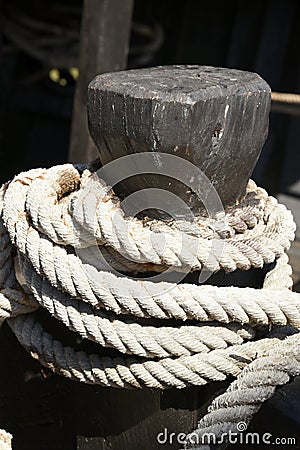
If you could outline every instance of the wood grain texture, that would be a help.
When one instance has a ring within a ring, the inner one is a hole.
[[[245,194],[246,185],[257,161],[268,131],[268,117],[270,106],[270,89],[266,82],[256,74],[237,70],[202,66],[166,66],[146,69],[133,70],[97,76],[89,85],[88,100],[88,116],[90,133],[99,150],[101,162],[105,164],[124,155],[142,152],[162,152],[172,154],[191,162],[205,173],[217,191],[225,207],[232,205]],[[174,181],[169,189],[170,179],[151,175],[145,175],[124,181],[119,187],[120,193],[127,195],[135,190],[151,187],[169,190],[177,195],[196,212],[203,209],[203,205],[194,193],[186,192],[181,183]]]

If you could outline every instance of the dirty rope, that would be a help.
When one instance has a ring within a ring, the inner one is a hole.
[[[225,393],[215,399],[193,434],[214,433],[218,436],[232,428],[241,420],[248,423],[264,401],[272,396],[277,386],[287,383],[291,377],[300,373],[300,295],[292,292],[291,270],[286,253],[294,236],[295,226],[291,213],[250,180],[245,198],[236,206],[213,218],[197,216],[192,224],[179,219],[167,222],[126,217],[112,189],[96,176],[97,164],[86,166],[61,165],[48,169],[35,169],[19,174],[9,183],[2,186],[0,193],[0,323],[6,319],[21,344],[46,367],[73,380],[105,386],[128,388],[183,388],[193,385],[203,385],[214,380],[225,380],[229,375],[236,378]],[[186,272],[202,270],[231,272],[240,269],[261,268],[267,264],[271,267],[265,278],[262,289],[187,284],[138,278],[131,275],[154,273],[159,276],[168,269],[184,276]],[[38,314],[45,310],[84,340],[94,341],[95,353],[66,345],[45,328]],[[210,448],[205,442],[195,445],[188,438],[186,448]],[[115,356],[106,356],[100,346],[114,349]]]

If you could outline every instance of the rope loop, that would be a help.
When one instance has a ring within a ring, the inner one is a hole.
[[[291,213],[250,180],[245,198],[221,217],[195,217],[194,222],[146,220],[126,216],[112,189],[104,181],[94,177],[97,163],[83,166],[67,164],[46,169],[34,169],[20,174],[0,189],[0,324],[6,319],[21,344],[42,364],[59,374],[84,383],[115,387],[163,389],[202,385],[214,380],[224,380],[231,375],[236,378],[227,391],[215,399],[195,432],[199,436],[211,432],[218,436],[236,426],[237,421],[249,422],[262,403],[273,395],[275,389],[300,372],[300,296],[292,291],[291,269],[286,252],[294,238],[295,226]],[[206,270],[213,272],[258,269],[271,265],[261,289],[189,284],[165,281],[162,275],[169,271],[183,278],[187,272]],[[84,340],[93,341],[98,351],[93,354],[66,345],[43,327],[39,317],[42,310],[63,324],[66,334],[70,329]],[[119,355],[112,357],[102,355],[101,347],[112,348]],[[148,273],[154,273],[154,277],[146,279]],[[187,438],[186,449],[192,445]],[[199,448],[209,448],[203,442]]]

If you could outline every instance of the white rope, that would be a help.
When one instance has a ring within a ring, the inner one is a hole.
[[[215,348],[225,348],[229,345],[240,344],[246,339],[254,338],[255,330],[248,326],[242,326],[235,323],[224,325],[212,323],[208,325],[201,324],[184,326],[155,326],[133,323],[128,319],[121,320],[104,312],[94,311],[91,306],[76,299],[72,299],[63,292],[59,291],[48,283],[46,279],[41,279],[32,269],[28,263],[23,259],[22,264],[22,273],[27,284],[31,289],[37,301],[57,319],[62,321],[68,328],[80,334],[82,338],[90,339],[104,346],[113,347],[123,353],[131,353],[139,356],[156,357],[179,356],[210,351]]]
[[[275,92],[273,91],[271,94],[272,101],[283,103],[294,104],[299,104],[300,102],[300,94],[295,93]]]
[[[176,358],[163,358],[158,361],[119,357],[115,358],[101,357],[95,354],[89,355],[83,352],[77,352],[72,348],[65,346],[44,330],[34,314],[24,315],[8,320],[11,327],[20,342],[32,355],[49,368],[74,380],[81,381],[91,384],[99,384],[104,386],[123,387],[147,387],[163,389],[172,387],[181,388],[193,385],[203,385],[210,381],[224,380],[230,375],[236,377],[247,364],[262,354],[273,348],[276,339],[262,339],[256,342],[251,342],[223,349],[212,350],[207,354],[198,354]]]
[[[12,446],[11,448],[12,435],[4,430],[0,429],[0,450],[11,450]]]
[[[221,437],[223,433],[234,432],[238,432],[237,424],[242,421],[248,424],[253,416],[260,408],[265,401],[272,397],[276,388],[289,382],[291,376],[295,376],[300,374],[300,334],[295,335],[288,337],[282,342],[278,343],[274,342],[273,347],[267,352],[246,366],[236,380],[229,387],[225,393],[215,398],[208,409],[208,413],[201,419],[196,430],[188,436],[186,448],[195,448],[203,450],[209,448],[207,440],[209,435],[214,435],[216,439]],[[197,446],[192,444],[197,442]]]
[[[104,386],[165,389],[170,387],[183,388],[192,385],[203,385],[213,380],[224,380],[229,376],[238,377],[226,393],[214,402],[208,414],[199,424],[198,435],[211,428],[217,433],[236,423],[237,412],[243,416],[238,419],[249,421],[262,402],[271,396],[276,386],[286,382],[298,372],[300,343],[297,334],[289,337],[289,330],[300,330],[300,295],[292,292],[291,269],[285,252],[294,238],[295,226],[290,212],[250,180],[245,198],[234,208],[214,218],[196,217],[192,224],[181,221],[162,222],[155,220],[144,221],[126,217],[110,187],[96,177],[91,166],[84,168],[68,164],[47,169],[36,169],[20,174],[0,190],[0,323],[6,319],[22,345],[43,364],[56,372],[75,380]],[[168,268],[181,272],[205,269],[214,271],[259,268],[271,263],[275,266],[266,275],[262,289],[153,282],[116,275],[110,272],[100,263],[96,267],[93,258],[83,262],[75,251],[92,247],[102,251],[109,264],[123,272],[162,272]],[[66,346],[43,328],[39,320],[40,307],[82,338],[94,341],[99,347],[99,354],[89,354]],[[101,356],[101,347],[111,347],[120,353],[114,358]],[[270,324],[279,327],[276,336],[270,332]],[[261,338],[256,340],[256,329],[259,325]],[[165,245],[161,245],[162,232],[166,238]]]
[[[249,205],[245,206],[251,208],[251,204],[262,203],[261,214],[263,218],[258,225],[241,235],[237,233],[236,238],[214,240],[215,248],[219,249],[219,243],[224,247],[222,252],[210,261],[209,257],[213,251],[212,240],[186,234],[171,227],[168,230],[168,239],[162,248],[160,232],[151,232],[149,224],[135,219],[126,220],[114,198],[100,202],[96,208],[97,198],[103,198],[108,189],[100,180],[90,177],[87,195],[84,199],[84,208],[93,210],[90,218],[88,212],[79,217],[79,221],[84,217],[84,225],[88,228],[90,220],[95,225],[95,212],[97,216],[96,226],[90,230],[91,242],[95,242],[95,237],[119,252],[124,251],[128,258],[140,263],[149,263],[177,268],[201,269],[205,263],[207,268],[214,271],[222,268],[228,271],[252,267],[261,267],[265,263],[271,263],[288,249],[294,237],[295,225],[289,211],[282,205],[278,205],[275,199],[269,197],[263,202],[265,191],[257,189],[255,199],[250,195]],[[70,213],[67,200],[51,209],[51,202],[42,203],[41,192],[48,191],[46,187],[54,183],[60,187],[56,189],[56,197],[52,202],[57,202],[62,195],[66,195],[78,181],[79,173],[72,165],[54,167],[47,172],[37,169],[17,176],[7,189],[5,204],[9,205],[4,210],[4,219],[12,241],[16,243],[20,251],[25,251],[27,234],[33,234],[31,244],[36,246],[39,239],[39,232],[33,233],[34,228],[27,220],[26,211],[35,227],[56,243],[72,245],[75,238],[80,242],[80,236],[76,216],[81,208],[83,199],[79,199],[79,207],[75,209],[75,218]],[[64,241],[62,236],[55,238],[61,228],[63,236],[72,236]],[[60,178],[64,180],[63,184],[57,183]],[[74,195],[71,194],[70,203],[74,200]],[[35,189],[31,193],[31,187],[37,185]],[[251,188],[255,191],[253,182]],[[112,226],[118,223],[118,228]],[[125,222],[131,222],[130,226]]]
[[[36,170],[17,177],[8,188],[5,197],[4,219],[12,241],[16,244],[19,252],[27,257],[35,271],[42,277],[46,277],[52,286],[63,290],[73,297],[77,296],[94,306],[103,307],[117,314],[128,314],[140,317],[174,318],[184,320],[191,318],[202,320],[216,320],[227,322],[231,319],[246,322],[253,319],[253,315],[260,316],[263,324],[268,321],[268,313],[274,316],[278,309],[273,303],[274,292],[255,292],[256,301],[260,303],[262,297],[266,298],[267,311],[262,311],[260,305],[248,307],[253,297],[252,290],[243,289],[242,297],[240,288],[219,288],[203,286],[183,285],[174,286],[170,283],[164,283],[138,282],[125,278],[118,278],[111,273],[102,271],[98,272],[93,266],[89,267],[89,273],[95,273],[94,278],[89,276],[80,259],[73,254],[68,253],[65,247],[56,245],[30,225],[27,215],[24,211],[27,187],[33,176],[46,176],[42,170]],[[282,248],[276,253],[279,257],[284,250],[277,242],[284,242],[287,249],[289,241],[286,236],[293,238],[295,223],[291,222],[290,213],[278,206],[272,214],[268,215],[268,222],[264,227],[266,235],[260,236],[261,240],[265,239],[265,245],[260,247],[262,261],[272,262],[276,254],[269,258],[270,248]],[[288,310],[289,306],[284,303],[291,302],[294,294],[285,294],[286,300],[280,298],[276,301],[283,304],[283,309]],[[232,314],[232,299],[239,303],[239,315]],[[243,240],[237,240],[236,245],[242,249],[244,245]],[[255,247],[252,241],[245,250],[249,254],[249,247]],[[204,259],[208,259],[208,253]],[[222,260],[226,259],[221,255]]]

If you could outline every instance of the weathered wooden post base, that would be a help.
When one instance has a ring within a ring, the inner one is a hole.
[[[269,87],[258,75],[234,70],[192,66],[176,66],[102,75],[92,82],[89,89],[89,118],[91,134],[99,149],[101,160],[104,164],[125,155],[142,152],[174,154],[190,162],[204,172],[218,192],[225,208],[233,205],[243,197],[247,183],[266,137],[270,102]],[[31,359],[19,345],[5,324],[0,332],[8,348],[0,348],[4,386],[0,393],[0,398],[5,417],[0,417],[1,425],[15,434],[15,445],[18,450],[62,449],[141,450],[175,449],[181,447],[177,440],[179,434],[192,431],[214,397],[228,386],[229,382],[213,382],[204,386],[178,390],[132,390],[105,388],[72,382],[52,374]],[[64,347],[69,346],[89,354],[96,353],[112,357],[125,355],[119,351],[83,339],[52,317],[43,307],[36,313],[45,330],[59,339]],[[219,286],[235,286],[262,287],[264,276],[269,267],[242,272],[236,271],[230,274],[220,271],[206,282]],[[125,180],[117,187],[120,193],[126,195],[136,190],[157,186],[161,189],[169,189],[169,180],[158,176],[140,176],[135,180]],[[203,206],[197,197],[182,190],[181,183],[174,183],[171,190],[190,206],[195,214],[203,213]],[[197,283],[199,274],[196,270],[184,279],[185,283]],[[167,441],[163,443],[166,429],[168,434]],[[169,320],[177,326],[177,319]],[[132,322],[139,321],[133,315]],[[21,370],[15,370],[20,362]]]
[[[104,164],[126,155],[142,152],[162,152],[178,156],[192,163],[206,175],[216,190],[225,208],[234,205],[245,193],[245,189],[266,138],[268,130],[268,118],[270,107],[270,89],[266,82],[256,74],[237,70],[202,66],[167,66],[98,75],[90,84],[88,91],[88,116],[90,133],[99,150],[100,160]],[[181,183],[168,177],[144,174],[122,181],[116,188],[118,194],[127,195],[137,190],[151,187],[169,190],[180,197],[191,209],[195,214],[204,213],[202,201],[192,192],[188,192]]]

